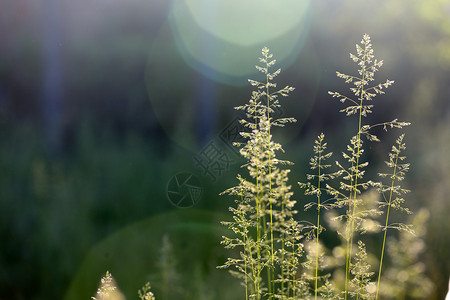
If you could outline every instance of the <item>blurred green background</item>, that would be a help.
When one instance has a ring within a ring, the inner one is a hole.
[[[375,98],[371,123],[398,119],[413,122],[406,130],[407,156],[412,165],[406,184],[413,191],[406,199],[413,212],[426,207],[431,216],[427,225],[426,250],[422,257],[428,277],[436,284],[429,299],[442,299],[446,294],[450,267],[450,0],[317,1],[229,0],[95,0],[19,0],[0,2],[0,299],[89,299],[95,293],[100,277],[109,269],[128,299],[137,299],[136,290],[150,279],[158,299],[236,299],[243,292],[225,270],[215,270],[215,266],[223,262],[227,254],[218,243],[224,230],[218,223],[226,217],[232,199],[217,195],[234,184],[241,160],[230,144],[239,115],[232,107],[247,102],[251,90],[246,78],[259,78],[254,67],[263,45],[271,48],[282,70],[278,83],[296,87],[280,114],[298,119],[297,123],[273,134],[287,152],[282,156],[296,163],[290,176],[300,210],[305,200],[296,184],[307,170],[313,139],[322,131],[328,135],[330,148],[339,153],[351,135],[352,120],[337,112],[342,106],[327,94],[328,90],[345,91],[348,87],[334,75],[336,70],[351,74],[356,68],[348,57],[365,32],[372,37],[376,57],[384,60],[384,66],[377,74],[378,81],[396,80],[386,95]],[[401,132],[393,130],[386,133],[380,132],[384,144],[367,144],[371,165],[381,165],[392,142]],[[180,191],[170,183],[187,175],[195,179],[188,190]],[[206,169],[203,160],[213,151],[220,160]],[[191,202],[178,198],[185,194]]]

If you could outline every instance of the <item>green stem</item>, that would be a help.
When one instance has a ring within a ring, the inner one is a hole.
[[[252,274],[256,274],[255,266],[254,264],[253,255],[252,248],[250,247],[248,247],[249,257],[251,258],[250,261],[251,272]],[[255,290],[256,290],[257,286],[256,282],[254,278],[257,278],[255,277],[253,278],[251,278],[253,282]]]
[[[348,251],[347,253],[346,274],[345,295],[345,299],[347,299],[348,293],[348,282],[350,275],[351,261],[353,240],[355,209],[356,211],[356,201],[358,180],[359,162],[360,153],[361,137],[362,118],[362,114],[364,95],[364,82],[366,74],[365,69],[366,55],[367,57],[366,48],[365,51],[363,61],[362,72],[362,76],[360,96],[359,119],[358,125],[357,144],[356,164],[355,177],[353,188],[353,196],[350,200],[354,202],[348,204],[352,205],[351,212],[351,216],[349,238],[349,242],[347,242]]]
[[[270,295],[272,292],[271,288],[272,288],[270,284],[272,276],[271,275],[271,271],[269,267],[267,270],[267,275],[268,291]],[[263,233],[266,234],[267,232],[267,225],[266,216],[264,213],[262,219]],[[266,253],[267,257],[270,257],[271,254],[269,249],[267,249]],[[261,210],[265,212],[265,208],[264,206]]]
[[[269,159],[268,157],[269,165],[268,167],[269,171],[269,195],[270,217],[270,227],[271,249],[271,256],[270,267],[268,268],[269,278],[269,284],[268,282],[269,290],[270,294],[270,289],[274,290],[274,279],[272,273],[272,280],[270,280],[270,273],[274,266],[274,253],[273,230],[273,211],[271,197],[272,189],[271,170],[272,172],[270,144],[271,140],[270,136],[271,132],[270,115],[270,103],[269,82],[269,78],[266,74],[266,84],[267,106],[268,131],[268,135]],[[267,67],[268,69],[268,64]]]
[[[247,264],[247,252],[248,238],[247,233],[245,233],[244,238],[244,253],[243,257],[244,261],[244,267],[245,285],[245,292],[246,298],[244,299],[248,300],[248,283]],[[242,195],[241,197],[241,202],[243,202]]]
[[[319,258],[319,249],[320,219],[320,214],[321,200],[320,196],[321,180],[321,154],[322,150],[319,149],[319,154],[318,152],[319,157],[318,162],[318,192],[317,196],[318,200],[317,215],[317,222],[316,243],[316,251],[315,272],[315,298],[313,299],[317,300],[318,290],[318,280]]]
[[[293,272],[292,277],[292,282],[293,298],[291,299],[295,299],[296,297],[296,287],[295,272]],[[296,253],[295,255],[295,244],[293,244],[292,249],[293,249],[292,252],[293,257],[295,257]]]
[[[349,264],[349,239],[347,239],[346,254],[346,264],[345,281],[345,299],[347,299],[348,295],[348,286]]]
[[[245,277],[245,292],[246,298],[244,299],[248,300],[248,283],[247,266],[247,260],[248,259],[244,258],[244,269],[245,275],[244,273]],[[246,244],[247,242],[246,237],[245,239],[244,238]]]
[[[378,275],[377,285],[376,296],[376,300],[378,299],[379,290],[381,278],[382,266],[384,255],[385,246],[386,242],[387,230],[389,219],[390,210],[392,199],[393,193],[393,189],[397,167],[398,159],[398,154],[396,154],[394,169],[392,177],[391,187],[390,192],[387,211],[386,220],[384,228],[383,242],[382,247],[379,270]]]
[[[285,278],[284,269],[283,267],[280,268],[281,282],[281,293],[283,297],[284,295],[284,282]],[[282,247],[281,261],[284,261],[284,257],[285,241],[286,238],[284,232],[281,237],[281,249]],[[283,211],[284,209],[284,205],[282,209]]]
[[[257,299],[259,299],[259,292],[260,288],[259,283],[259,275],[261,267],[261,263],[260,261],[261,255],[260,251],[261,231],[260,219],[261,205],[260,193],[259,180],[260,173],[259,170],[259,166],[257,169],[257,177],[256,184],[257,188],[256,203],[256,216],[257,236],[256,245],[257,265],[257,269],[253,270],[253,274],[255,283],[255,291],[257,295]]]

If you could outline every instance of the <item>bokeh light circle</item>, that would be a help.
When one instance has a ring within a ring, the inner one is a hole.
[[[233,86],[217,81],[189,66],[179,51],[170,26],[167,24],[162,27],[151,48],[148,55],[146,70],[146,81],[149,98],[152,104],[153,110],[161,126],[172,141],[195,154],[203,145],[212,139],[237,115],[233,108],[247,102],[253,88],[248,83],[247,78],[261,80],[261,74],[255,68],[262,50],[255,47],[247,60],[240,62],[251,72],[239,81],[239,85]],[[270,49],[277,61],[276,67],[282,67],[281,75],[276,78],[279,86],[290,85],[296,88],[292,95],[282,100],[283,112],[282,117],[295,117],[299,123],[284,127],[275,133],[279,136],[277,141],[284,143],[295,139],[309,115],[316,98],[321,75],[320,64],[315,47],[310,41],[306,40],[300,52],[295,56],[291,57],[290,67],[283,67],[279,61],[279,51],[275,45],[275,50]],[[209,136],[204,137],[203,132],[209,130]]]
[[[178,48],[184,59],[189,66],[209,77],[222,83],[237,85],[242,85],[245,79],[256,70],[253,65],[246,62],[254,61],[256,50],[268,45],[277,55],[279,66],[286,67],[292,63],[301,49],[308,32],[310,17],[310,1],[287,0],[282,3],[270,0],[247,1],[235,0],[220,1],[202,0],[173,0],[169,14],[169,22]]]

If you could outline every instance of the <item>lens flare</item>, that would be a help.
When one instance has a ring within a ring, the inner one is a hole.
[[[170,9],[169,18],[172,31],[176,41],[177,47],[188,65],[207,76],[219,82],[235,85],[246,84],[246,78],[254,72],[254,67],[246,62],[254,60],[254,53],[256,53],[264,46],[268,46],[273,51],[277,53],[278,61],[277,65],[285,68],[293,62],[301,49],[306,36],[310,18],[308,14],[310,1],[302,1],[294,0],[284,1],[282,6],[278,2],[269,0],[247,1],[233,0],[221,1],[199,0],[174,0]]]

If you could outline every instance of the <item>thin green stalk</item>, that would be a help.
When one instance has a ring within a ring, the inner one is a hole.
[[[347,299],[348,289],[348,282],[350,273],[352,253],[352,249],[354,233],[354,222],[356,207],[357,188],[358,180],[359,163],[360,149],[360,137],[361,121],[362,99],[361,101],[360,114],[358,136],[357,156],[355,176],[354,184],[353,191],[354,189],[353,196],[350,198],[353,203],[349,203],[352,205],[351,211],[351,215],[349,235],[349,239],[347,243],[348,251],[346,270],[346,295],[345,299]]]
[[[285,284],[285,275],[283,266],[281,266],[280,271],[280,289],[282,298],[284,296],[289,297],[289,288],[287,288],[287,294],[285,294],[284,286]],[[283,263],[285,259],[285,247],[286,247],[285,243],[286,239],[286,235],[285,231],[282,231],[280,236],[281,246],[281,255],[280,259]],[[285,198],[283,198],[281,209],[282,214],[284,214],[285,210],[285,203],[284,205]]]
[[[363,82],[365,81],[366,72],[365,71],[366,55],[364,55],[363,60],[362,75],[360,100],[359,113],[358,129],[357,140],[357,145],[356,166],[355,177],[353,189],[354,191],[353,198],[351,198],[353,202],[353,207],[351,210],[352,217],[351,217],[349,237],[350,242],[347,246],[349,247],[348,252],[346,271],[345,299],[347,299],[348,291],[348,286],[349,274],[351,266],[351,262],[353,239],[354,225],[354,221],[356,206],[357,187],[358,183],[359,159],[360,155],[361,135],[362,119],[362,115],[364,96],[364,86]]]
[[[244,256],[243,254],[244,263],[244,267],[245,285],[245,292],[246,298],[244,299],[248,300],[248,282],[247,265],[247,253],[245,253],[246,251],[247,246],[245,246],[244,247]],[[248,243],[248,241],[247,232],[244,237],[244,241],[245,245],[249,244]],[[241,202],[243,202],[242,195],[241,197]],[[252,251],[250,250],[248,251],[250,252]]]
[[[257,218],[256,222],[257,232],[256,249],[257,255],[257,272],[253,272],[255,279],[254,279],[256,284],[255,287],[257,295],[257,299],[259,299],[259,292],[260,288],[259,283],[259,272],[261,268],[261,258],[260,248],[261,232],[260,224],[261,202],[260,196],[259,181],[259,166],[257,169],[256,187],[257,185],[256,206],[256,218]]]
[[[378,299],[379,290],[381,278],[382,266],[384,255],[385,246],[386,242],[387,230],[389,219],[390,209],[392,200],[394,183],[396,174],[398,158],[398,154],[396,154],[394,169],[392,177],[391,187],[390,192],[387,211],[386,220],[384,228],[384,232],[380,262],[379,270],[378,275],[377,286],[376,295],[376,299]]]
[[[256,274],[255,265],[254,267],[253,259],[250,260],[251,266],[251,268],[252,274]],[[248,249],[250,257],[252,258],[253,256],[253,254],[250,246]],[[256,281],[255,282],[256,276],[253,280],[253,282],[255,290],[256,290],[257,286]],[[246,292],[247,294],[247,290],[246,288]]]
[[[254,274],[253,283],[255,291],[257,294],[258,296],[259,286],[259,280],[257,278],[256,273],[257,275],[257,270],[255,270],[255,267],[253,262],[251,263],[252,269],[252,274]],[[250,252],[251,258],[253,254],[250,249]],[[258,297],[259,299],[259,296]]]
[[[295,274],[293,274],[292,277],[292,285],[293,295],[293,299],[297,298],[296,297],[296,285]],[[295,245],[294,243],[292,247],[293,250],[292,255],[293,253],[293,257],[295,257]]]
[[[260,177],[260,169],[258,165],[257,167],[256,186],[257,187],[256,202],[256,210],[257,208],[256,215],[257,237],[257,241],[256,245],[257,249],[257,267],[258,273],[254,273],[255,279],[253,280],[257,280],[256,290],[255,291],[257,294],[258,300],[259,298],[259,292],[260,288],[259,281],[259,273],[261,269],[260,261],[261,261],[260,245],[261,235],[261,228],[260,219],[261,211],[260,184],[261,186]],[[255,119],[255,128],[259,127],[258,126],[258,119]],[[263,219],[263,226],[265,227],[265,223]],[[263,228],[264,232],[266,228]],[[255,115],[256,113],[256,108],[255,110]]]
[[[284,257],[285,243],[285,237],[286,239],[284,232],[281,237],[281,248],[282,250],[281,261],[284,261]],[[284,280],[285,278],[284,269],[282,266],[280,271],[281,273],[281,291],[284,295]],[[284,204],[282,207],[282,210],[284,210]]]
[[[270,225],[271,247],[271,268],[275,267],[274,266],[274,252],[273,231],[273,211],[271,198],[272,190],[272,179],[271,181],[272,173],[271,159],[270,144],[270,136],[271,132],[270,117],[270,104],[269,83],[269,78],[267,74],[266,79],[266,83],[267,105],[267,115],[269,126],[268,125],[269,145],[269,194],[270,216]],[[272,277],[272,287],[274,291],[274,281]],[[269,285],[270,286],[270,282]]]
[[[346,242],[346,262],[345,283],[345,289],[344,287],[345,295],[345,300],[347,299],[348,295],[348,282],[350,270],[351,244],[352,246],[351,232],[352,232],[351,228],[353,227],[352,221],[353,223],[353,212],[354,206],[352,202],[351,204],[352,198],[352,192],[350,192],[349,199],[349,208],[348,215],[351,216],[350,220],[350,224],[347,224],[348,236]],[[352,172],[350,177],[352,181],[354,174],[353,171],[354,163],[352,161],[352,169],[351,167]],[[353,182],[352,182],[352,186],[353,186]]]
[[[270,295],[272,291],[272,287],[270,284],[272,278],[271,273],[271,271],[269,267],[267,270],[267,275],[268,291]],[[267,226],[266,215],[264,214],[262,218],[262,224],[263,228],[262,228],[264,233],[267,233]],[[266,252],[268,256],[269,258],[271,254],[269,248]],[[265,212],[265,208],[260,209]]]
[[[261,268],[261,255],[260,251],[261,231],[261,214],[262,208],[261,199],[260,194],[261,196],[261,190],[260,169],[258,165],[257,167],[256,186],[257,190],[256,199],[256,215],[257,237],[256,249],[257,253],[257,272],[253,273],[255,278],[253,279],[256,281],[255,290],[258,300],[260,297],[260,284],[259,275]],[[255,128],[259,127],[258,126],[258,119],[255,119]],[[265,227],[265,223],[263,219],[263,227]],[[262,229],[265,231],[265,228]],[[255,113],[256,115],[256,108]]]
[[[350,272],[351,264],[352,250],[354,231],[354,220],[356,208],[357,185],[358,183],[359,160],[360,152],[360,134],[362,119],[362,103],[363,99],[361,99],[359,118],[358,135],[357,144],[358,142],[357,149],[356,168],[354,176],[355,176],[353,188],[353,194],[350,198],[350,204],[349,202],[351,216],[350,220],[349,233],[348,231],[349,237],[347,241],[347,248],[346,269],[345,295],[346,300],[348,296],[348,284]],[[364,73],[363,76],[364,79]]]
[[[247,266],[247,260],[244,254],[244,268],[245,284],[245,290],[246,300],[248,300],[248,283]],[[247,239],[246,238],[244,239],[245,243],[247,243]]]
[[[317,223],[316,244],[316,251],[315,272],[315,300],[317,300],[318,290],[318,280],[319,258],[319,245],[320,223],[320,211],[321,199],[320,195],[321,181],[321,151],[322,153],[321,149],[319,152],[318,167],[318,188],[317,186],[318,191],[317,198],[318,198],[317,217]]]
[[[345,287],[344,285],[345,293],[345,300],[347,299],[348,295],[348,279],[349,271],[348,273],[349,267],[349,239],[347,239],[346,254],[346,264],[345,281]]]

